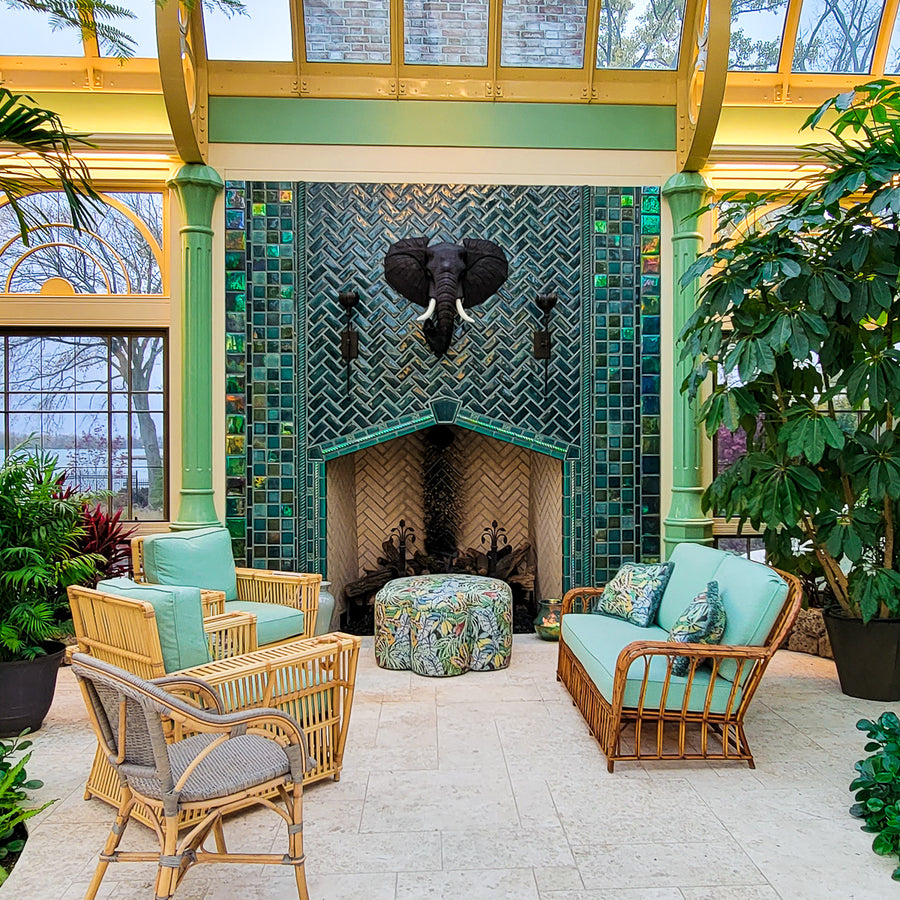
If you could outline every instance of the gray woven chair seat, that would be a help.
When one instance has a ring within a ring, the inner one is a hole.
[[[290,771],[288,757],[279,745],[271,740],[250,734],[246,734],[229,739],[206,756],[188,778],[180,794],[181,802],[202,801],[233,794],[285,775]],[[219,735],[199,734],[167,746],[173,778],[177,782],[188,766],[203,748],[217,739]],[[130,777],[129,781],[135,790],[155,799],[163,799],[159,781],[155,778]]]

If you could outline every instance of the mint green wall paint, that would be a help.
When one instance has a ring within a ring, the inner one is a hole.
[[[210,102],[210,141],[225,143],[249,143],[541,148],[558,149],[612,149],[671,151],[675,149],[675,107],[591,104],[495,103],[489,102],[354,100],[294,98],[253,98],[211,97]]]

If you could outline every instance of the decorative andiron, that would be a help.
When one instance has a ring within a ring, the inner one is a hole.
[[[393,537],[396,536],[398,544],[397,548],[398,552],[397,568],[401,573],[405,573],[407,562],[407,546],[415,543],[415,534],[412,528],[407,526],[405,520],[401,519],[398,526],[391,529],[391,536],[390,540],[393,544]]]
[[[426,342],[438,358],[446,354],[452,344],[457,312],[461,319],[473,325],[476,321],[465,311],[484,302],[502,286],[508,275],[508,261],[503,249],[491,241],[467,239],[460,245],[443,242],[429,247],[427,236],[396,241],[389,249],[384,260],[385,277],[389,285],[413,303],[425,308],[425,313],[416,319],[424,323],[423,330]]]
[[[491,525],[483,531],[481,538],[481,544],[489,543],[490,548],[487,554],[488,562],[488,570],[487,574],[490,578],[496,576],[499,551],[500,544],[504,545],[508,544],[508,539],[506,533],[506,529],[498,524],[498,520],[492,520]]]

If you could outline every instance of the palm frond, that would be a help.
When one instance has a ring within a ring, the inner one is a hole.
[[[63,190],[77,231],[91,225],[93,211],[103,203],[92,185],[88,166],[72,153],[75,146],[91,147],[86,135],[66,132],[58,113],[39,107],[29,96],[14,94],[6,88],[0,87],[0,189],[15,214],[23,242],[28,245],[28,231],[38,220],[22,201],[39,186]]]

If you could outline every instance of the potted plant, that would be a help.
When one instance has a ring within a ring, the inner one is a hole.
[[[900,85],[881,79],[830,100],[809,117],[804,127],[819,127],[828,112],[830,143],[808,146],[808,158],[820,168],[801,191],[742,196],[727,194],[716,202],[720,215],[716,239],[688,271],[686,281],[708,272],[697,307],[682,331],[683,351],[697,362],[682,388],[695,398],[711,373],[715,382],[702,401],[698,416],[710,436],[721,428],[746,434],[747,452],[718,474],[703,496],[704,507],[761,530],[769,559],[783,568],[794,569],[809,552],[833,604],[826,617],[843,691],[851,695],[883,700],[900,700],[900,573],[897,568],[900,539],[900,287]]]
[[[52,701],[58,667],[65,647],[53,638],[58,634],[60,622],[69,617],[65,589],[73,583],[91,583],[98,557],[82,550],[84,495],[61,490],[64,473],[58,470],[56,458],[45,453],[15,449],[0,466],[0,694],[5,700],[0,706],[0,738],[16,735],[26,728],[38,729]]]

